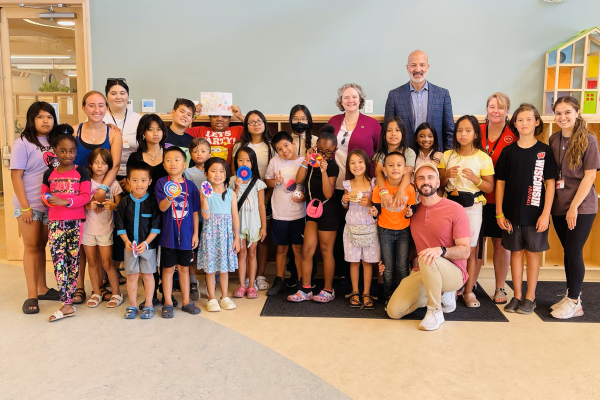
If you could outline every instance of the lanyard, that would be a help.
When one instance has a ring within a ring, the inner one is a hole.
[[[502,129],[501,133],[497,139],[490,153],[489,148],[489,124],[490,123],[486,124],[486,153],[487,151],[490,156],[492,156],[494,152],[496,147],[500,141],[506,128],[506,122]]]
[[[184,183],[186,190],[185,192],[183,206],[182,211],[182,215],[181,219],[178,218],[174,202],[171,205],[173,209],[173,213],[174,213],[178,230],[178,245],[180,245],[181,234],[180,233],[180,228],[183,221],[188,192],[188,189],[186,180],[184,178]],[[171,181],[170,177],[168,177],[168,181]]]
[[[122,132],[121,131],[122,135],[124,133],[123,131],[126,123],[127,115],[127,110],[128,112],[127,108],[126,111],[124,119],[123,126],[120,128]],[[118,125],[112,113],[111,112],[111,116],[114,122],[118,129]]]
[[[561,157],[561,149],[563,149],[563,138],[562,131],[560,131],[560,140],[558,149],[559,167],[559,179],[562,179],[562,169],[563,161],[568,151],[568,149],[565,150],[565,154]]]

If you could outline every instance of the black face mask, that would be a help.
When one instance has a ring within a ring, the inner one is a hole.
[[[292,123],[291,126],[294,132],[301,133],[302,133],[308,130],[309,126],[310,125],[300,122],[296,123]]]

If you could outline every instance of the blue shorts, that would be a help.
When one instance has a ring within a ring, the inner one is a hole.
[[[271,233],[272,243],[276,245],[303,245],[303,237],[305,226],[305,218],[303,217],[297,220],[287,221],[272,219],[272,231]]]
[[[33,220],[36,221],[40,222],[44,225],[49,225],[48,213],[46,212],[42,212],[34,210],[32,210],[33,212]],[[15,208],[14,210],[13,217],[17,218],[21,216],[22,212],[22,208]]]

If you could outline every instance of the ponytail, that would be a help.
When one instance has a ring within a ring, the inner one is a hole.
[[[570,151],[569,158],[569,168],[574,169],[579,166],[582,162],[582,158],[584,153],[587,149],[589,143],[588,136],[589,135],[587,127],[587,123],[580,113],[577,117],[574,127],[571,142],[567,151]]]

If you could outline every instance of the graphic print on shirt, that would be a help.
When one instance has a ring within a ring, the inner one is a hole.
[[[183,219],[188,215],[189,211],[189,202],[186,201],[187,193],[183,190],[178,197],[174,198],[174,201],[172,202],[171,213],[173,220],[177,220],[181,221]],[[185,205],[185,210],[184,208]]]
[[[58,193],[79,194],[79,184],[80,183],[78,179],[52,178],[50,182],[50,194]]]
[[[211,157],[218,157],[227,160],[229,152],[227,145],[228,146],[235,144],[236,138],[232,134],[230,130],[224,132],[208,131],[206,133],[205,138],[211,146]]]
[[[545,161],[545,152],[541,152],[537,154],[537,160],[536,160],[533,178],[533,185],[529,187],[528,191],[527,204],[528,205],[539,207],[541,198],[543,181],[543,177]]]
[[[43,157],[44,163],[49,167],[57,168],[60,164],[57,157],[53,151],[52,150],[51,146],[46,146],[48,147],[42,147],[40,150],[44,152]]]

